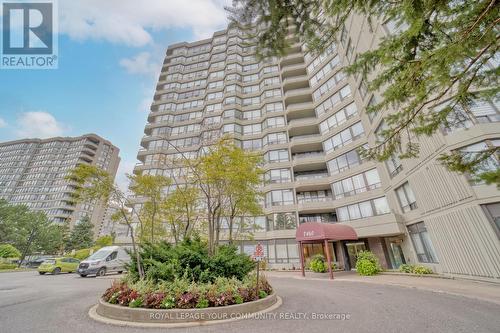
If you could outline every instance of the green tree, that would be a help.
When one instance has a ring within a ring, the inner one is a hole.
[[[27,208],[23,215],[19,216],[18,224],[16,229],[17,233],[17,240],[18,244],[16,247],[20,249],[22,254],[20,259],[19,266],[20,267],[25,258],[35,252],[44,250],[46,240],[53,230],[54,231],[53,225],[48,219],[45,213],[40,211],[36,212],[31,212]]]
[[[21,252],[13,246],[9,244],[0,244],[0,258],[18,258],[21,256]]]
[[[34,252],[39,252],[55,254],[63,251],[65,224],[59,225],[51,223],[43,212],[32,212],[26,205],[11,205],[4,200],[0,200],[0,242],[11,244],[20,250],[22,259]]]
[[[225,200],[223,216],[227,217],[229,234],[228,239],[231,244],[233,241],[233,233],[235,229],[241,231],[243,225],[235,225],[236,217],[251,216],[257,216],[262,214],[262,209],[259,200],[262,195],[259,190],[262,180],[263,172],[260,166],[262,163],[262,157],[258,154],[250,151],[246,151],[234,145],[225,146],[222,153],[228,156],[228,166],[225,170],[227,182],[223,193]]]
[[[105,171],[95,166],[84,164],[80,164],[70,172],[67,179],[76,185],[75,198],[76,202],[91,202],[98,200],[108,203],[112,202],[118,206],[116,213],[112,217],[113,220],[124,224],[128,227],[139,276],[143,279],[144,273],[141,263],[141,259],[138,251],[134,228],[134,219],[138,219],[141,229],[143,224],[140,216],[135,207],[134,203],[130,201],[129,197],[114,183],[114,179]],[[132,175],[129,179],[134,179]]]
[[[261,159],[257,155],[247,152],[236,146],[229,137],[224,137],[215,144],[207,148],[206,154],[193,161],[188,160],[188,166],[191,170],[191,184],[197,186],[200,194],[199,199],[204,211],[203,220],[207,223],[208,249],[210,255],[214,254],[219,240],[223,217],[228,217],[232,228],[235,218],[238,214],[259,214],[261,209],[256,206],[259,193],[257,189],[262,171],[259,166]]]
[[[154,242],[163,238],[166,234],[163,223],[160,217],[159,211],[161,202],[165,197],[165,191],[172,183],[169,178],[158,175],[139,174],[135,175],[130,175],[129,178],[131,181],[130,190],[144,202],[140,212],[139,213],[142,223],[139,232],[139,237],[143,240],[149,239],[150,242]]]
[[[110,235],[104,235],[106,236],[102,236],[96,239],[95,244],[97,246],[102,247],[111,246],[113,243],[113,237]]]
[[[67,231],[67,223],[60,225],[56,224],[52,224],[48,225],[40,236],[40,240],[37,249],[38,251],[50,254],[63,254],[65,247],[65,239]]]
[[[67,249],[76,250],[92,247],[94,242],[93,239],[94,235],[93,230],[94,227],[90,220],[90,218],[86,215],[74,226],[72,230],[70,235],[69,242],[67,245]]]
[[[440,128],[452,127],[469,117],[471,106],[481,103],[499,101],[499,69],[497,62],[499,47],[499,8],[497,0],[459,1],[450,0],[436,1],[419,1],[299,0],[282,1],[266,0],[234,0],[234,7],[228,9],[234,23],[245,28],[257,25],[263,27],[253,32],[258,44],[258,53],[262,56],[286,55],[289,44],[287,37],[291,26],[295,28],[295,33],[309,50],[317,54],[333,43],[337,43],[349,16],[358,15],[366,17],[370,25],[374,22],[391,22],[401,29],[382,39],[374,49],[361,53],[351,65],[346,68],[348,74],[361,74],[366,81],[370,77],[369,90],[382,91],[382,100],[367,108],[368,113],[387,112],[384,118],[386,128],[379,133],[381,138],[376,144],[363,152],[368,158],[383,160],[395,155],[401,158],[416,157],[420,152],[418,138],[423,135],[430,136]],[[473,173],[486,182],[500,184],[500,168],[485,162],[500,154],[500,147],[494,147],[470,154],[456,151],[440,155],[440,160],[453,171]]]
[[[196,230],[197,223],[199,219],[200,212],[198,207],[199,191],[197,187],[184,184],[179,186],[167,196],[167,198],[161,203],[161,210],[162,218],[168,226],[169,230],[169,234],[176,244],[186,238],[190,238]]]

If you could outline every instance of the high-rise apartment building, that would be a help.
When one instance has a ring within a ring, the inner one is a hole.
[[[364,112],[367,106],[381,97],[368,91],[366,80],[344,74],[342,68],[353,61],[358,53],[368,50],[383,37],[396,31],[392,22],[371,24],[363,17],[352,16],[346,23],[338,44],[329,45],[322,55],[309,54],[290,29],[291,48],[286,56],[259,62],[251,41],[236,27],[214,33],[212,38],[191,43],[180,43],[169,46],[159,80],[138,157],[141,162],[134,171],[180,177],[188,171],[173,166],[169,161],[180,156],[175,146],[187,156],[196,156],[202,147],[225,134],[233,135],[236,144],[244,149],[261,151],[265,161],[264,216],[250,219],[257,225],[253,241],[241,240],[241,251],[250,252],[257,241],[264,245],[268,262],[275,267],[300,267],[295,232],[298,224],[306,222],[341,223],[352,226],[358,234],[359,241],[339,241],[332,244],[330,251],[338,267],[348,269],[354,268],[357,252],[366,249],[374,251],[384,268],[397,268],[404,263],[423,264],[440,273],[461,276],[500,278],[500,194],[496,187],[472,182],[469,177],[450,172],[437,161],[439,154],[457,149],[473,150],[485,146],[500,144],[499,105],[482,104],[467,112],[457,109],[465,121],[455,128],[446,128],[431,137],[420,139],[421,153],[419,158],[404,160],[395,157],[383,163],[362,159],[357,148],[376,142],[378,129],[384,128],[383,114],[372,116]],[[323,251],[321,245],[308,244],[305,249],[306,258]],[[492,157],[491,166],[496,169],[500,162]]]
[[[71,196],[75,190],[74,186],[65,179],[71,169],[82,163],[95,165],[107,171],[114,177],[120,161],[119,155],[119,149],[110,142],[94,134],[89,134],[77,137],[59,137],[44,139],[25,139],[0,143],[0,199],[4,199],[13,204],[24,204],[34,210],[43,210],[52,222],[59,223],[69,221],[71,226],[78,222],[83,216],[88,215],[95,227],[95,234],[97,234],[105,212],[105,207],[102,203],[88,204],[73,204]]]

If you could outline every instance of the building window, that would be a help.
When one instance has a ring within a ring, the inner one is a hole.
[[[278,213],[267,215],[266,220],[266,231],[281,230],[285,230],[296,229],[296,220],[295,213],[289,212],[291,213]]]
[[[415,224],[408,226],[408,231],[416,252],[417,254],[418,261],[424,263],[436,263],[438,262],[436,254],[425,225],[423,221]]]
[[[277,183],[290,182],[291,180],[291,174],[290,169],[286,168],[282,169],[274,169],[270,170],[265,173],[265,181],[269,183]]]
[[[398,156],[394,155],[391,155],[386,162],[391,178],[394,177],[402,171],[403,169],[401,161]]]
[[[478,155],[487,150],[491,150],[497,148],[495,147],[500,147],[500,139],[491,139],[484,141],[480,142],[464,147],[459,150],[463,157],[465,161],[472,161],[477,158]],[[480,185],[485,183],[482,180],[477,178],[477,175],[486,172],[496,171],[500,166],[500,158],[498,153],[489,156],[480,163],[477,172],[473,174],[468,175],[470,182],[474,185]]]
[[[500,239],[500,202],[496,202],[498,203],[494,203],[483,205],[484,210],[485,210],[487,215],[492,223],[493,226],[496,232]]]
[[[380,179],[378,173],[376,169],[372,169],[363,173],[342,180],[332,184],[332,188],[334,195],[335,199],[346,197],[372,190],[380,187],[381,185]]]
[[[274,163],[290,161],[289,160],[288,150],[284,149],[280,150],[274,150],[267,152],[264,156],[264,160],[269,163]]]
[[[390,209],[387,202],[386,197],[381,197],[375,199],[361,202],[337,208],[336,213],[338,220],[341,222],[374,216],[376,216],[390,213]]]
[[[417,207],[416,199],[412,190],[410,187],[408,182],[405,182],[403,185],[396,189],[396,193],[399,199],[400,205],[404,213],[415,209],[419,207]]]
[[[279,190],[271,191],[266,194],[266,207],[277,206],[294,204],[294,199],[293,192],[290,188],[285,190]]]

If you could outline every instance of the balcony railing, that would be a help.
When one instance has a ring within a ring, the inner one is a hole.
[[[292,156],[293,160],[296,160],[308,158],[322,157],[325,156],[324,152],[309,152],[305,153],[299,153],[295,154]]]
[[[299,204],[302,203],[311,203],[322,202],[326,202],[333,201],[333,197],[329,196],[327,197],[314,197],[304,198],[298,197],[297,200]]]
[[[295,175],[295,180],[306,180],[315,179],[319,179],[323,178],[328,177],[328,173],[316,173],[314,174],[309,174],[299,175]]]
[[[305,135],[300,135],[291,137],[291,142],[304,139],[313,138],[318,138],[318,139],[322,136],[319,134],[309,134]]]
[[[334,194],[334,198],[336,199],[340,199],[345,197],[349,197],[354,195],[370,191],[381,187],[381,182],[373,184],[366,186],[365,186],[351,190],[352,191],[343,192],[345,193]]]

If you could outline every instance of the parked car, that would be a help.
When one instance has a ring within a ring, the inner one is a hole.
[[[41,276],[47,273],[58,274],[62,272],[72,273],[77,271],[80,261],[74,258],[64,257],[59,258],[53,258],[45,259],[38,267],[38,271]]]
[[[130,262],[130,257],[122,247],[116,246],[110,246],[102,248],[80,263],[78,271],[81,277],[85,277],[89,275],[103,276],[109,272],[117,272],[120,274],[126,269],[126,265]]]

